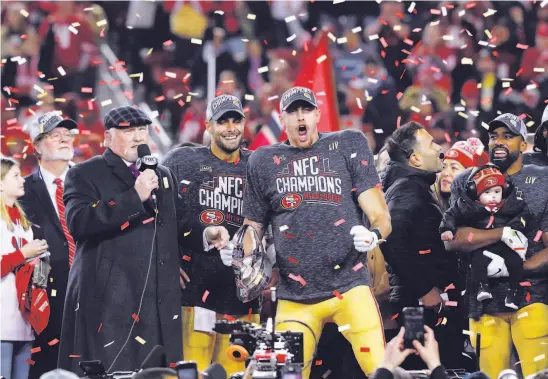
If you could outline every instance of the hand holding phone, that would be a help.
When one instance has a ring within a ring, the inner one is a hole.
[[[404,338],[404,348],[414,349],[413,341],[416,340],[423,344],[424,344],[424,309],[420,307],[407,307],[403,309],[405,331]]]

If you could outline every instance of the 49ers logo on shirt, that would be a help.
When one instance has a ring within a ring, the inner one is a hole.
[[[283,208],[288,209],[294,209],[298,207],[299,207],[302,202],[302,196],[298,194],[293,193],[289,193],[284,196],[281,200],[281,204]]]
[[[210,209],[203,211],[200,215],[200,220],[205,224],[214,225],[218,225],[222,223],[224,221],[225,217],[223,213],[217,210],[211,209]]]

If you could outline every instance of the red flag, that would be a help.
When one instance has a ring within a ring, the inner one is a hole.
[[[317,128],[321,132],[329,132],[339,130],[339,116],[335,86],[333,75],[333,66],[329,51],[329,39],[326,33],[322,33],[316,44],[309,46],[307,50],[303,51],[300,65],[301,69],[293,86],[302,86],[310,89],[315,93],[321,113],[321,118]],[[263,145],[271,145],[276,142],[274,138],[278,137],[277,141],[284,141],[288,137],[283,129],[279,132],[270,127],[271,123],[268,124],[263,126],[253,140],[250,146],[250,150],[254,150]]]

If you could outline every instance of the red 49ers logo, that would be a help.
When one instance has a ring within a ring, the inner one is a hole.
[[[203,211],[200,215],[200,219],[202,223],[213,225],[217,225],[221,224],[224,220],[224,218],[225,218],[223,213],[217,210],[211,209],[210,209]]]
[[[288,209],[294,209],[298,207],[302,202],[302,196],[298,194],[292,193],[288,194],[286,194],[281,200],[281,204],[283,208]]]
[[[498,179],[495,177],[490,177],[485,180],[485,185],[488,186],[494,186],[498,183]]]

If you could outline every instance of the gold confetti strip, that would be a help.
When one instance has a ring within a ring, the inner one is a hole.
[[[488,8],[487,12],[483,13],[484,18],[485,17],[488,17],[493,15],[498,12],[497,11],[492,9]]]
[[[106,19],[102,19],[104,20],[101,20],[97,22],[96,21],[96,26],[101,27],[107,25],[107,23],[108,23]]]
[[[21,9],[20,12],[20,14],[24,16],[26,18],[28,18],[29,14],[25,9]]]
[[[147,342],[139,336],[136,336],[135,339],[136,340],[140,343],[144,345]]]

